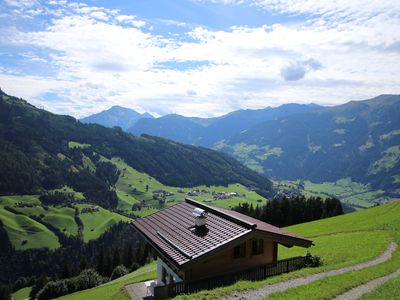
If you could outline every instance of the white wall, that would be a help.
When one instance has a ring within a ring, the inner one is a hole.
[[[162,269],[164,266],[165,270],[166,268],[167,274],[172,276],[174,280],[174,282],[179,282],[183,281],[171,268],[160,259],[162,258],[157,257],[157,285],[162,285],[170,283],[170,282],[163,283],[162,280]],[[167,279],[168,281],[168,276]]]

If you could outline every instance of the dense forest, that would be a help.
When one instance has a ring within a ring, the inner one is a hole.
[[[297,196],[292,198],[284,197],[268,201],[265,205],[255,207],[246,203],[240,204],[232,209],[233,210],[266,222],[279,227],[283,227],[335,216],[343,214],[343,210],[340,200],[333,198],[328,198],[323,200],[319,197],[314,197],[306,198],[303,196]]]
[[[50,250],[46,248],[18,251],[13,248],[1,221],[0,222],[0,275],[0,292],[8,290],[15,291],[26,286],[33,286],[31,295],[34,296],[38,293],[47,285],[46,289],[38,299],[51,299],[59,295],[53,294],[58,290],[60,285],[67,285],[66,279],[80,277],[97,277],[93,274],[98,274],[96,285],[125,274],[148,262],[151,257],[150,249],[140,236],[134,231],[130,224],[121,222],[113,226],[96,240],[85,243],[79,238],[69,237],[64,239],[63,247],[55,250]],[[66,294],[75,291],[77,287],[70,287],[63,293]],[[81,284],[80,289],[88,288],[92,286]]]

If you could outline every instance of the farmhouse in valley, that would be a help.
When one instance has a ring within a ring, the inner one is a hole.
[[[290,247],[294,246],[307,247],[312,246],[312,241],[289,233],[269,224],[234,211],[209,206],[191,199],[186,199],[185,201],[166,208],[146,217],[136,220],[133,225],[154,249],[158,256],[157,279],[155,283],[155,289],[161,291],[163,286],[168,287],[161,292],[166,296],[170,296],[169,292],[179,293],[179,288],[183,292],[188,292],[187,287],[182,284],[200,282],[207,282],[207,279],[220,277],[229,274],[236,274],[256,268],[276,264],[278,255],[278,244]],[[264,274],[269,269],[264,268]],[[282,272],[290,271],[287,265],[287,270]],[[209,282],[207,287],[211,287]]]

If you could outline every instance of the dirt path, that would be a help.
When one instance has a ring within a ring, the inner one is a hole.
[[[387,281],[396,277],[400,276],[400,269],[388,275],[375,279],[364,284],[354,288],[334,299],[335,300],[353,300],[358,299],[365,294],[372,291],[376,288],[381,285]]]
[[[268,285],[258,289],[251,290],[233,293],[221,298],[226,300],[235,299],[235,300],[242,299],[250,299],[254,300],[259,299],[263,299],[268,296],[274,293],[284,291],[288,289],[308,284],[323,278],[343,274],[349,272],[349,271],[358,270],[372,266],[382,263],[390,259],[393,253],[397,247],[397,243],[391,242],[386,250],[379,256],[374,259],[365,262],[350,266],[338,269],[332,270],[327,271],[315,274],[304,277],[293,279]]]

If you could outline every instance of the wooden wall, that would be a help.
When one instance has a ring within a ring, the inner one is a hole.
[[[196,280],[242,270],[273,262],[276,258],[276,251],[277,247],[276,243],[270,240],[264,239],[264,254],[252,255],[252,239],[245,240],[246,246],[246,255],[242,258],[234,258],[234,247],[219,252],[213,256],[208,258],[204,261],[200,262],[184,272],[184,281]]]

